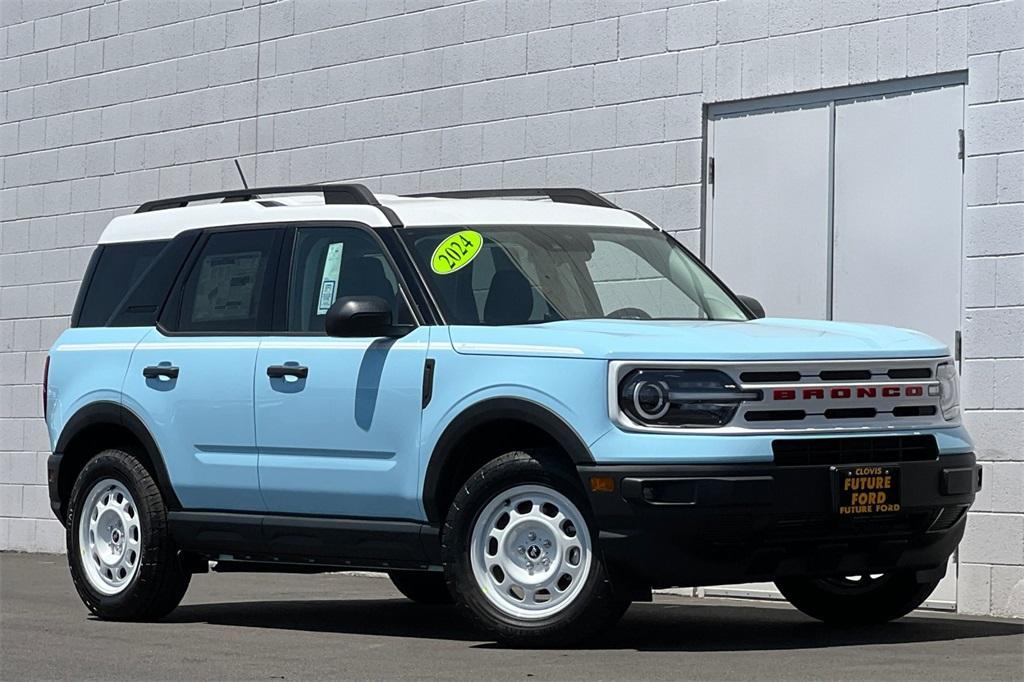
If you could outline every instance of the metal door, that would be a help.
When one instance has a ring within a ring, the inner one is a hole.
[[[903,88],[890,83],[756,101],[743,110],[743,102],[711,111],[708,127],[709,178],[706,223],[706,252],[710,266],[737,291],[760,298],[770,316],[788,316],[888,324],[923,331],[955,347],[961,312],[962,166],[963,84],[938,77],[909,80]],[[925,605],[940,608],[956,608],[956,560],[951,557],[948,574]],[[781,598],[770,583],[707,588],[705,594]]]
[[[930,334],[953,348],[961,314],[961,253],[962,162],[958,157],[958,132],[963,126],[963,86],[836,102],[835,149],[833,316],[837,320],[878,323],[910,328]]]
[[[828,252],[829,168],[830,107],[819,104],[811,106],[732,115],[715,120],[709,128],[709,149],[713,149],[714,181],[708,188],[710,210],[707,252],[710,264],[736,292],[757,297],[773,317],[825,318],[827,311],[827,258],[821,257]]]

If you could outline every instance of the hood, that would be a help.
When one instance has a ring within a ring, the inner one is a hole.
[[[910,330],[876,325],[795,319],[769,318],[750,321],[650,321],[603,319],[573,320],[514,326],[450,326],[451,340],[456,351],[464,354],[519,355],[602,359],[679,360],[775,360],[939,357],[950,354],[947,347],[930,336]]]

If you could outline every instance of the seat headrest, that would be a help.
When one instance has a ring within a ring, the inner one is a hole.
[[[492,278],[484,310],[484,323],[494,325],[500,325],[521,324],[529,321],[533,308],[533,294],[531,284],[522,273],[514,269],[506,269],[495,272]]]

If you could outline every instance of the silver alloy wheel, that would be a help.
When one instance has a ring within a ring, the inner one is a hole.
[[[78,531],[80,560],[82,568],[91,587],[102,595],[113,596],[124,590],[136,575],[141,559],[141,537],[142,533],[140,513],[134,500],[124,484],[108,477],[96,483],[86,497],[80,514]]]
[[[474,579],[487,600],[501,612],[519,619],[532,620],[550,617],[569,606],[580,593],[590,572],[592,554],[590,534],[582,513],[567,497],[544,485],[522,485],[511,488],[494,497],[476,517],[471,537],[470,556]]]

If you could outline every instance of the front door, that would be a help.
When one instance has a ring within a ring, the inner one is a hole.
[[[256,439],[258,444],[260,487],[269,512],[278,513],[405,519],[423,519],[418,486],[419,429],[422,406],[422,380],[430,329],[421,325],[402,338],[331,338],[324,336],[324,316],[337,297],[364,295],[378,296],[391,303],[399,323],[410,323],[412,316],[394,272],[375,234],[356,227],[308,227],[295,230],[288,288],[285,335],[263,338],[257,354],[255,375]]]

